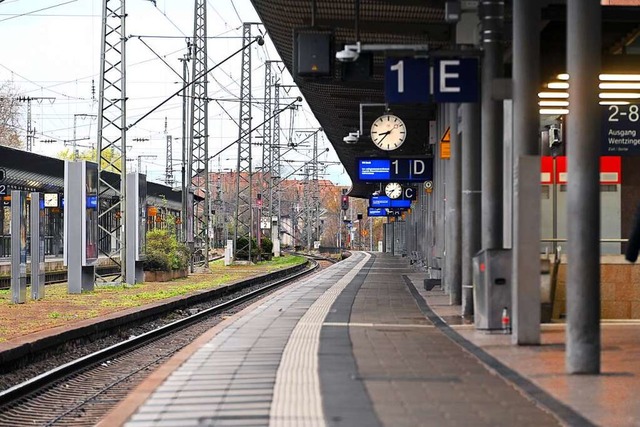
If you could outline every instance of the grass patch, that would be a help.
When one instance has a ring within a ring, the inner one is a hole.
[[[94,291],[80,294],[67,294],[67,284],[56,284],[47,286],[45,290],[45,299],[35,301],[28,296],[25,304],[11,304],[11,290],[0,291],[0,342],[5,342],[23,335],[54,327],[67,326],[78,321],[102,316],[115,312],[136,307],[174,297],[214,288],[240,280],[295,265],[304,263],[306,258],[295,256],[286,256],[252,265],[245,266],[241,265],[225,266],[222,260],[211,262],[211,273],[195,275],[165,283],[149,282],[132,286],[96,286]]]

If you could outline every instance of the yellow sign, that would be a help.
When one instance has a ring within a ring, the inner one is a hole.
[[[443,159],[450,159],[451,155],[450,154],[450,127],[448,127],[445,132],[440,141],[440,158]]]
[[[445,132],[441,139],[440,143],[449,143],[451,142],[450,135],[450,127],[448,127]]]
[[[448,142],[441,142],[440,145],[440,158],[443,159],[450,159],[451,156],[450,151],[450,145],[452,145]]]

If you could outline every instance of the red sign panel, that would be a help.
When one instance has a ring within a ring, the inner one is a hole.
[[[567,160],[566,156],[560,156],[556,157],[555,176],[553,176],[553,164],[554,160],[552,156],[541,156],[541,184],[551,184],[554,182],[560,184],[566,184],[568,176]],[[621,184],[621,156],[600,156],[600,184]]]

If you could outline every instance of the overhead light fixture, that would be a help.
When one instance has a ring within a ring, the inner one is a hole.
[[[600,76],[599,77],[601,81],[640,81],[640,74],[600,74]]]
[[[623,92],[619,93],[611,92],[609,93],[600,93],[599,96],[602,99],[640,99],[640,93],[625,93]]]
[[[604,83],[600,83],[599,86],[600,89],[612,89],[625,90],[640,89],[640,83],[626,82],[606,82]]]
[[[544,107],[566,107],[570,106],[568,101],[554,100],[542,100],[544,101],[539,101],[539,106]]]
[[[568,98],[569,94],[566,92],[541,92],[539,93],[538,94],[539,98],[555,98],[553,99],[560,98]]]
[[[599,101],[599,105],[628,105],[631,103],[628,101],[613,100],[611,101]]]
[[[569,83],[563,82],[551,82],[547,84],[547,87],[550,89],[568,89],[569,87]]]
[[[543,108],[538,111],[542,115],[565,115],[569,113],[569,109],[553,108]]]

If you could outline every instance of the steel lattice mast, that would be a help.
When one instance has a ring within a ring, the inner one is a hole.
[[[271,183],[270,188],[271,210],[271,217],[277,217],[277,223],[281,225],[281,193],[280,189],[281,173],[281,161],[280,138],[281,129],[280,128],[280,114],[275,114],[273,121],[273,133],[271,145],[271,160],[270,167]],[[277,82],[274,86],[274,104],[273,111],[280,111],[280,86]]]
[[[193,236],[188,229],[187,236],[187,241],[192,247],[193,259],[197,262],[203,262],[206,269],[209,252],[209,235],[208,231],[210,214],[209,203],[208,144],[208,130],[207,63],[206,0],[195,0],[195,9],[193,45],[192,87],[191,94],[190,135],[188,145],[188,153],[190,153],[188,164],[188,173],[191,181],[189,190],[193,191],[192,211],[193,219]]]
[[[171,187],[174,181],[173,178],[173,153],[172,146],[173,142],[172,139],[172,135],[168,135],[168,130],[167,117],[165,117],[164,129],[164,133],[166,138],[166,152],[165,177],[165,181],[166,185]]]
[[[251,23],[243,23],[243,45],[240,90],[240,109],[236,191],[236,207],[234,240],[235,254],[247,253],[250,257],[253,234],[252,192],[251,139],[251,49],[245,48],[251,41]],[[238,239],[244,237],[244,243],[239,243]]]
[[[313,230],[314,240],[320,240],[319,231],[319,217],[320,205],[319,182],[318,183],[319,175],[318,146],[318,132],[313,133],[313,154],[312,161],[310,165],[312,171],[311,184],[311,193],[313,216]]]
[[[271,177],[272,147],[272,96],[273,84],[272,69],[271,65],[273,61],[269,60],[265,62],[265,84],[264,107],[263,141],[262,158],[262,178],[266,185],[267,191],[263,195],[263,204],[265,212],[270,216],[272,212],[271,203],[271,193],[272,181]]]
[[[108,197],[115,202],[106,208],[98,202],[99,245],[100,252],[106,255],[119,267],[120,273],[115,277],[111,276],[108,280],[96,273],[96,282],[122,283],[125,279],[127,268],[125,259],[126,237],[125,229],[126,221],[125,215],[126,173],[126,88],[125,21],[126,17],[125,0],[103,0],[102,20],[103,18],[100,75],[97,150],[99,189],[99,200]],[[105,178],[104,172],[108,170],[121,176],[119,186],[110,184]]]

